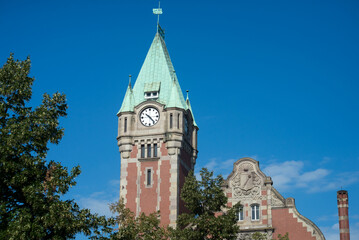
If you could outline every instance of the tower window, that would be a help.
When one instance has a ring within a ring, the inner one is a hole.
[[[170,117],[170,128],[174,127],[173,126],[173,115],[171,112]]]
[[[158,98],[158,92],[145,92],[145,97],[144,95],[145,99],[154,99]]]
[[[151,184],[152,179],[150,178],[152,177],[151,174],[151,169],[147,169],[147,186],[150,186]]]
[[[252,214],[251,218],[253,222],[254,221],[259,220],[260,217],[259,212],[259,206],[258,204],[254,204],[252,205],[251,206]]]
[[[147,147],[147,157],[150,158],[151,156],[151,144],[148,144]]]
[[[244,213],[242,204],[239,208],[238,217],[238,221],[243,221],[244,219]]]
[[[178,114],[177,121],[177,129],[179,129],[180,125],[180,114]]]
[[[153,148],[155,149],[153,149],[154,151],[153,157],[157,157],[157,144],[154,144]]]
[[[145,145],[141,145],[141,158],[145,158]]]
[[[125,117],[124,124],[124,132],[127,132],[127,117]]]

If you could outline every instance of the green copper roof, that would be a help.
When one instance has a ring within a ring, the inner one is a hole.
[[[156,33],[136,81],[132,90],[129,84],[126,94],[119,112],[132,111],[135,106],[147,100],[145,97],[145,92],[159,92],[159,97],[156,99],[151,99],[151,101],[156,101],[165,105],[165,108],[174,107],[180,108],[185,110],[190,109],[194,121],[194,117],[188,97],[186,101],[185,100],[170,58],[167,48],[163,39],[158,32]],[[197,126],[195,122],[193,123]]]
[[[183,99],[183,96],[180,87],[179,89],[179,85],[175,79],[173,82],[172,80],[172,86],[170,95],[166,105],[167,108],[172,107],[176,107],[184,109],[187,109],[187,105],[183,105],[182,101],[181,100],[181,96]]]
[[[198,127],[195,120],[193,112],[191,106],[188,95],[188,94],[187,92],[187,97],[186,101],[187,107],[191,112],[193,121],[193,125],[197,127]]]
[[[186,109],[185,101],[172,64],[167,48],[163,39],[158,32],[156,33],[136,81],[133,90],[135,102],[135,106],[146,100],[144,97],[144,92],[157,86],[159,86],[159,97],[155,100],[167,106],[171,96],[173,81],[175,80],[176,87],[179,93],[176,97],[177,98],[175,102],[177,103],[175,107]]]
[[[145,83],[144,86],[144,92],[158,92],[160,89],[161,82],[152,82],[150,83]]]
[[[119,111],[120,112],[133,111],[135,101],[134,98],[133,91],[131,87],[131,84],[129,84],[127,90],[121,107]]]

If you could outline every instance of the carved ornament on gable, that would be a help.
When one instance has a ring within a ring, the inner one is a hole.
[[[243,163],[238,166],[235,177],[233,178],[232,185],[233,189],[234,197],[243,199],[244,198],[249,198],[256,199],[260,198],[260,193],[262,181],[259,175],[254,171],[254,168],[253,164],[249,163]]]

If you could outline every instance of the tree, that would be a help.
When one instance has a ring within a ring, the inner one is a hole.
[[[159,212],[152,213],[148,215],[142,213],[137,218],[134,213],[130,209],[126,208],[123,199],[119,199],[121,200],[111,205],[110,206],[111,211],[117,215],[113,218],[112,225],[113,228],[111,233],[105,238],[103,233],[99,239],[118,240],[164,240],[169,239],[169,235],[167,228],[160,226],[160,217]]]
[[[266,235],[263,234],[258,232],[256,232],[252,234],[252,239],[255,240],[266,240],[267,239]]]
[[[30,58],[23,61],[14,60],[12,53],[0,71],[0,174],[1,178],[0,185],[0,239],[65,239],[74,238],[77,233],[82,232],[86,235],[90,235],[92,230],[97,231],[100,226],[106,227],[106,219],[93,214],[87,209],[82,209],[72,200],[64,200],[60,197],[76,184],[74,178],[80,174],[79,166],[75,167],[70,171],[58,162],[46,160],[49,143],[58,144],[63,135],[64,131],[59,125],[59,117],[65,117],[67,107],[65,94],[56,93],[51,96],[44,93],[42,103],[34,109],[28,106],[32,95],[32,86],[34,78],[29,77],[30,65]]]
[[[252,234],[252,239],[255,240],[265,240],[267,239],[266,235],[258,232]],[[280,234],[278,234],[278,240],[289,240],[288,232],[283,236]]]
[[[205,167],[200,172],[201,180],[197,180],[192,170],[186,179],[181,193],[181,197],[184,202],[188,212],[180,215],[177,222],[178,226],[176,230],[173,230],[173,235],[172,239],[189,239],[193,240],[214,239],[225,239],[227,240],[236,239],[240,228],[237,225],[237,215],[239,211],[239,203],[231,208],[226,206],[228,200],[222,189],[223,179],[221,175],[214,178],[213,176],[213,172],[209,172]],[[225,208],[226,212],[222,212]]]

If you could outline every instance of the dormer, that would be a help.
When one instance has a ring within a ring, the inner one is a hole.
[[[144,98],[148,100],[151,99],[156,100],[159,96],[159,94],[161,82],[153,82],[149,83],[145,83],[144,86]]]

